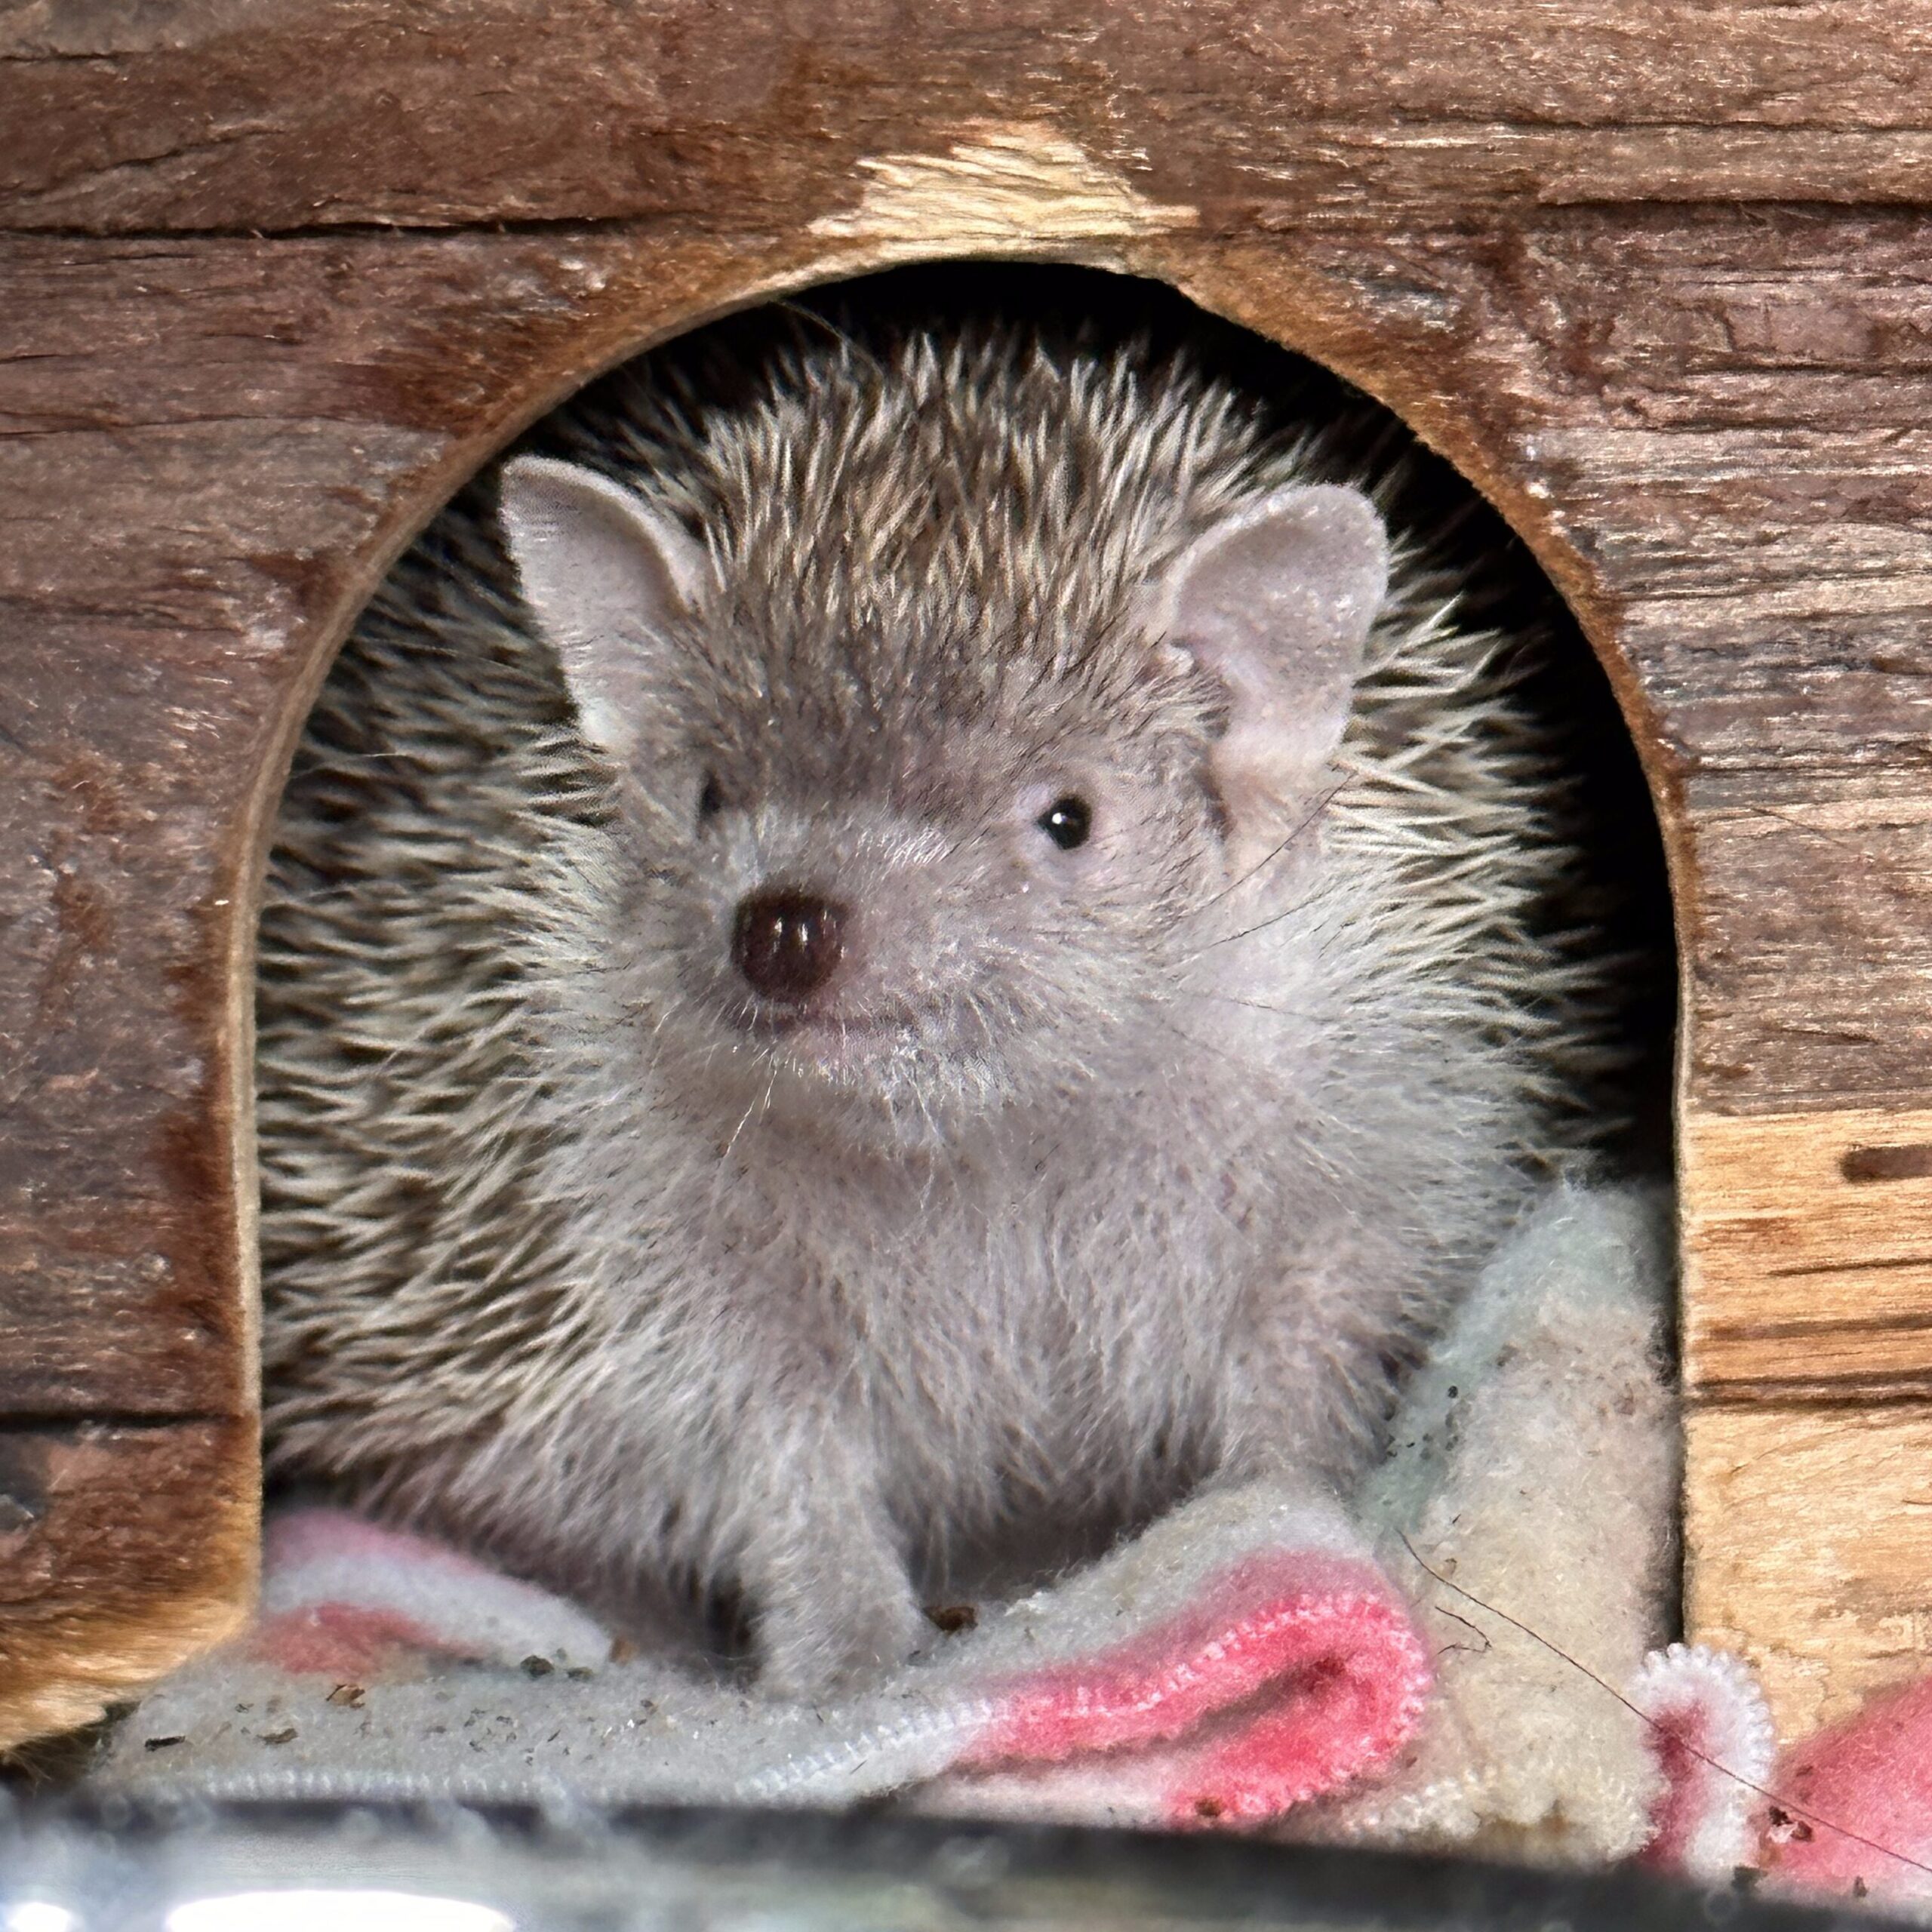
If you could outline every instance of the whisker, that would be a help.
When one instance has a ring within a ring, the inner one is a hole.
[[[1317,797],[1308,809],[1294,823],[1281,841],[1261,859],[1189,915],[1195,918],[1212,909],[1251,881],[1291,848],[1346,787],[1349,780],[1345,776]]]
[[[1207,989],[1202,989],[1192,994],[1190,997],[1212,999],[1254,1011],[1311,1022],[1317,1017],[1306,1010],[1279,1006],[1241,998]]]
[[[1185,968],[1208,953],[1224,945],[1235,943],[1264,932],[1315,903],[1314,894],[1305,894],[1251,926],[1206,941],[1180,962]]]

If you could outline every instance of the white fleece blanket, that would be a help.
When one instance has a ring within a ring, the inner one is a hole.
[[[1645,1658],[1666,1634],[1672,1568],[1676,1427],[1661,1345],[1669,1279],[1666,1201],[1645,1190],[1557,1187],[1498,1251],[1409,1394],[1389,1464],[1349,1502],[1262,1485],[1208,1491],[1091,1567],[1018,1602],[977,1606],[977,1627],[934,1638],[926,1654],[876,1690],[826,1706],[785,1706],[657,1660],[614,1660],[607,1635],[577,1607],[428,1543],[320,1510],[286,1515],[269,1528],[261,1618],[250,1638],[193,1666],[155,1691],[118,1734],[97,1784],[233,1795],[430,1794],[483,1799],[563,1792],[583,1800],[836,1804],[893,1794],[926,1810],[1140,1823],[1262,1825],[1310,1836],[1444,1845],[1490,1843],[1579,1859],[1624,1855],[1649,1841],[1669,1808],[1656,1730],[1630,1703],[1724,1740],[1747,1778],[1768,1763],[1769,1734],[1749,1678],[1681,1651]],[[1721,1870],[1749,1843],[1748,1792],[1712,1778],[1674,1819],[1673,1858]]]

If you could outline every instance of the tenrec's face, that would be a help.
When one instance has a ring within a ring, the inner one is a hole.
[[[721,732],[693,751],[678,786],[683,809],[659,811],[648,918],[662,923],[664,1011],[651,1016],[664,1051],[681,1062],[685,1084],[713,1081],[725,1108],[811,1109],[900,1141],[940,1138],[1014,1106],[1063,1098],[1115,1061],[1125,1038],[1158,1042],[1190,910],[1222,878],[1212,796],[1171,756],[1164,782],[1141,741],[1091,728],[1035,739],[967,725],[878,757],[804,761],[761,755],[756,737]]]

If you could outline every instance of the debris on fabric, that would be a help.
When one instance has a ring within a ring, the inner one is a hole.
[[[251,1636],[169,1679],[120,1728],[96,1785],[232,1795],[432,1795],[483,1798],[565,1791],[585,1801],[837,1804],[894,1794],[926,1810],[1192,1827],[1264,1826],[1293,1835],[1494,1850],[1580,1861],[1623,1857],[1668,1836],[1673,1862],[1705,1869],[1751,1841],[1755,1814],[1675,1737],[1768,1760],[1749,1673],[1663,1652],[1672,1575],[1676,1427],[1663,1346],[1669,1282],[1667,1201],[1657,1190],[1563,1185],[1506,1238],[1410,1389],[1387,1464],[1349,1503],[1286,1481],[1208,1489],[1098,1562],[1020,1600],[944,1617],[923,1655],[886,1683],[835,1703],[801,1707],[662,1657],[613,1657],[611,1639],[578,1607],[419,1537],[312,1508],[275,1518],[266,1542],[262,1614]]]

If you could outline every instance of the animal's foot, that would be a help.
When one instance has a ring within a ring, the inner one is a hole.
[[[905,1664],[936,1635],[903,1577],[867,1595],[854,1590],[771,1604],[761,1618],[759,1629],[761,1687],[776,1697],[807,1702],[879,1681]]]

